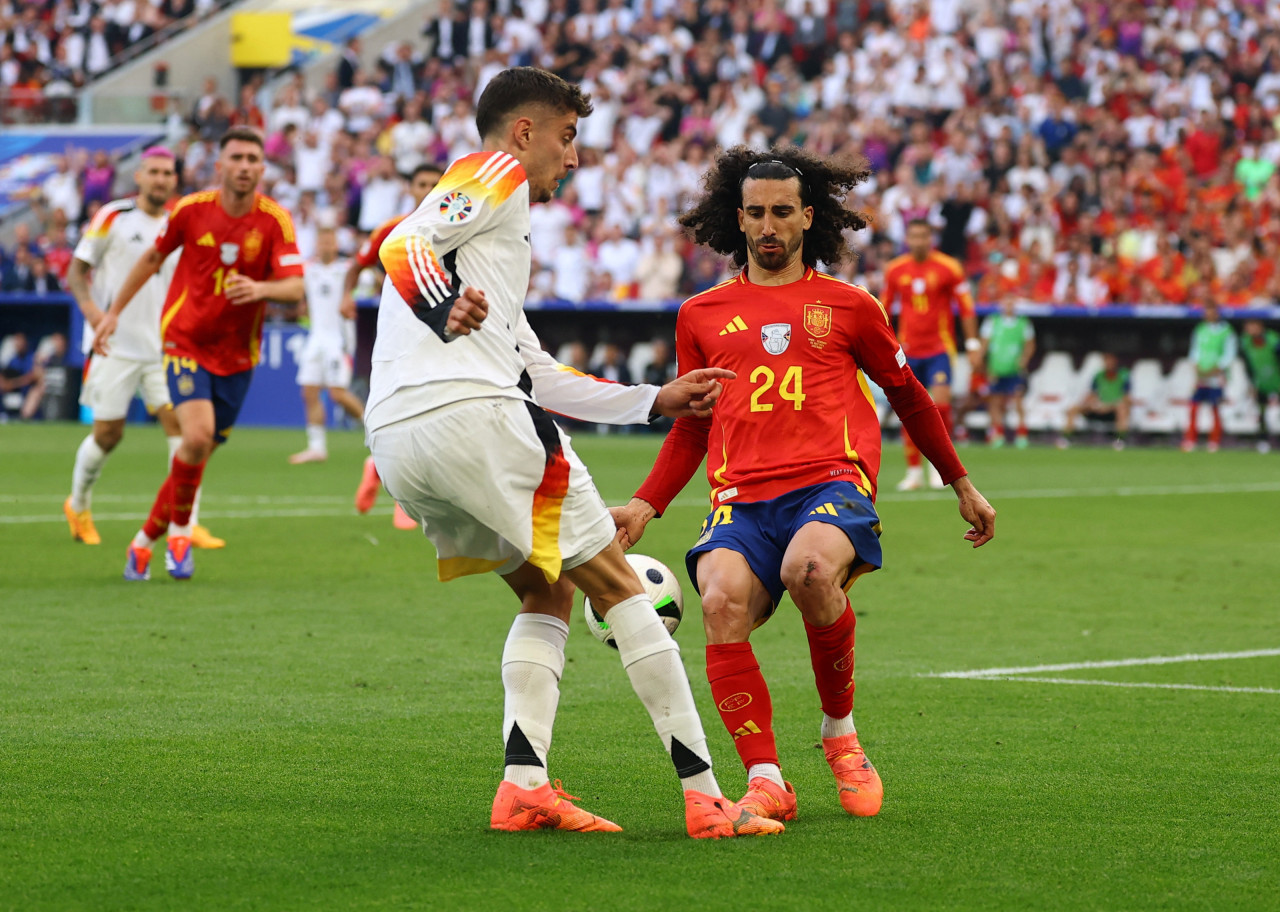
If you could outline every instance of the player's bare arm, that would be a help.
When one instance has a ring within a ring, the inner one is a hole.
[[[967,475],[955,480],[951,485],[958,498],[958,509],[963,519],[971,525],[970,530],[965,533],[964,538],[972,543],[973,548],[979,548],[994,538],[996,511],[972,483]]]
[[[985,355],[984,345],[980,337],[977,316],[962,316],[961,321],[962,332],[965,338],[965,346],[971,365],[975,368],[979,368]]]
[[[67,281],[68,287],[84,317],[91,327],[96,328],[104,315],[103,311],[93,299],[89,286],[89,275],[92,267],[88,262],[74,257],[67,275]]]
[[[655,399],[653,408],[656,413],[668,417],[708,417],[723,390],[720,380],[731,380],[737,376],[734,372],[719,368],[701,368],[686,373],[660,388]]]
[[[354,296],[354,291],[358,284],[360,275],[364,268],[357,259],[353,259],[344,277],[342,301],[339,310],[340,315],[346,319],[355,319],[357,306]]]
[[[146,283],[160,268],[164,260],[164,254],[152,247],[140,256],[123,283],[112,304],[95,328],[94,352],[104,355],[108,353],[108,341],[116,328],[120,314]]]
[[[281,279],[261,281],[253,280],[241,274],[236,274],[227,279],[225,286],[227,301],[234,305],[243,305],[265,300],[270,300],[286,303],[295,303],[301,301],[305,293],[305,285],[302,276],[292,276]]]

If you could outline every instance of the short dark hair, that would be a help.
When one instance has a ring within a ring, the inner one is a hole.
[[[548,71],[533,67],[513,67],[498,73],[487,85],[477,104],[476,125],[482,138],[487,138],[502,128],[513,113],[526,106],[535,105],[546,107],[558,113],[576,112],[579,117],[589,116],[593,110],[589,95],[583,93],[581,88]]]
[[[233,141],[240,141],[254,143],[265,151],[265,144],[261,132],[255,128],[247,125],[238,125],[230,128],[223,133],[219,141],[219,150],[225,149],[228,144]]]
[[[762,153],[745,146],[737,146],[719,154],[703,178],[703,192],[693,207],[678,218],[678,222],[695,241],[719,253],[731,256],[739,268],[746,266],[748,255],[744,234],[738,224],[737,213],[742,206],[742,187],[747,180],[797,180],[802,205],[814,207],[811,228],[804,232],[802,260],[810,268],[818,262],[833,266],[852,253],[843,232],[861,230],[870,224],[870,215],[846,207],[845,200],[851,190],[871,176],[867,161],[859,157],[823,156],[787,144]]]
[[[933,225],[925,218],[916,217],[908,220],[906,227],[909,228],[919,225],[924,227],[932,233],[934,229]]]
[[[442,175],[444,170],[441,166],[431,162],[424,162],[417,165],[412,171],[409,176],[409,181],[412,182],[420,173],[431,172]]]

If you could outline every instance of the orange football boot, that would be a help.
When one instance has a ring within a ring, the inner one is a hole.
[[[822,740],[825,756],[836,778],[841,806],[851,815],[864,817],[877,815],[881,807],[883,798],[883,785],[879,775],[861,747],[856,733]]]
[[[191,541],[192,546],[199,549],[212,550],[221,549],[225,547],[226,541],[215,536],[205,527],[201,525],[196,525],[192,527]]]
[[[620,832],[622,828],[614,823],[578,808],[570,802],[577,800],[562,789],[560,779],[553,784],[547,782],[535,789],[524,789],[511,782],[503,780],[495,797],[491,817],[491,828],[496,830],[515,831],[554,829],[582,832]]]
[[[781,822],[752,814],[722,796],[716,797],[692,790],[685,790],[687,832],[690,837],[716,839],[743,836],[761,836],[783,833],[785,828]]]
[[[73,540],[90,545],[97,545],[101,543],[101,539],[94,525],[90,509],[78,512],[73,511],[70,496],[64,503],[64,514],[68,522]]]
[[[381,483],[372,455],[364,461],[362,477],[355,496],[355,505],[358,512],[362,514],[367,513],[373,506],[377,499]]]
[[[778,821],[790,821],[797,817],[797,800],[791,783],[787,782],[782,787],[766,777],[757,777],[750,780],[748,790],[744,796],[736,802],[739,808],[755,816]]]

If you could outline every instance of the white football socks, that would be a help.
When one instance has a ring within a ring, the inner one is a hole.
[[[505,752],[504,779],[526,789],[536,788],[548,782],[547,761],[559,696],[558,684],[565,665],[564,648],[569,632],[568,626],[557,618],[536,614],[520,614],[514,620],[503,651],[502,674],[505,695],[503,729]]]
[[[821,729],[821,738],[832,738],[856,733],[852,714],[840,719],[824,714]]]
[[[306,427],[307,445],[307,449],[316,452],[327,453],[326,429],[324,425],[314,425],[308,424]]]
[[[761,777],[765,778],[778,785],[785,787],[785,783],[778,765],[769,763],[752,764],[747,771],[748,782],[756,778]]]
[[[107,452],[101,449],[91,433],[82,442],[77,451],[73,472],[73,481],[71,495],[71,507],[73,511],[80,512],[90,509],[91,504],[92,488],[99,476],[108,456]]]
[[[717,797],[722,795],[713,773],[705,736],[684,668],[680,660],[678,647],[656,613],[648,596],[638,595],[620,602],[607,612],[607,619],[615,634],[621,660],[635,691],[649,713],[656,729],[675,766],[683,788]]]

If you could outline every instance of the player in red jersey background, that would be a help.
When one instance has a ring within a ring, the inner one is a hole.
[[[410,214],[406,213],[389,219],[377,228],[360,247],[345,277],[341,313],[344,318],[353,319],[357,316],[354,292],[362,272],[371,267],[380,269],[379,252],[381,246],[393,229]],[[424,163],[416,166],[409,179],[409,190],[416,209],[435,187],[443,173],[441,167],[433,163]],[[361,479],[355,497],[356,510],[360,513],[367,513],[375,503],[382,484],[373,459],[370,455],[365,461]],[[397,503],[393,515],[393,525],[400,530],[415,530],[419,526]]]
[[[933,248],[933,229],[924,219],[915,219],[908,224],[906,233],[907,253],[892,260],[885,267],[882,301],[891,312],[898,311],[898,336],[912,372],[929,390],[950,436],[953,427],[951,401],[952,361],[956,353],[953,305],[958,308],[967,353],[973,370],[981,369],[979,353],[981,344],[974,305],[962,266],[957,260]],[[903,440],[908,470],[897,490],[914,490],[924,486],[920,451],[904,428]],[[935,467],[931,466],[930,486],[941,488],[944,484]]]
[[[187,579],[194,573],[189,524],[193,497],[215,445],[225,442],[243,403],[258,358],[266,300],[296,302],[303,296],[303,269],[290,216],[277,202],[256,192],[265,167],[262,137],[252,128],[234,127],[223,135],[216,165],[221,187],[191,194],[178,201],[154,247],[139,258],[98,327],[94,349],[103,354],[120,314],[172,250],[183,248],[161,312],[161,333],[166,375],[183,439],[149,517],[128,548],[125,579],[148,580],[152,544],[169,528],[165,565],[174,578]]]
[[[661,513],[707,458],[712,510],[685,562],[701,595],[707,641],[707,674],[718,710],[747,770],[748,790],[740,805],[756,814],[786,821],[796,815],[796,794],[782,776],[773,732],[771,698],[748,639],[752,630],[771,616],[785,591],[791,595],[803,619],[823,714],[822,740],[844,810],[859,817],[877,814],[884,786],[859,743],[853,720],[854,614],[845,592],[856,577],[880,566],[879,521],[874,505],[880,456],[880,429],[866,377],[881,385],[903,422],[957,493],[961,516],[972,525],[964,537],[978,547],[993,537],[995,512],[968,479],[932,400],[908,368],[884,307],[868,291],[814,271],[816,262],[836,263],[849,253],[842,231],[864,227],[865,217],[842,206],[847,193],[868,175],[862,164],[825,160],[790,146],[764,156],[740,146],[720,155],[705,180],[706,193],[680,220],[696,240],[746,266],[740,275],[684,302],[677,317],[677,359],[680,372],[714,363],[736,372],[709,418],[678,418],[645,482],[629,504],[613,511],[625,545],[638,541],[648,521]]]

